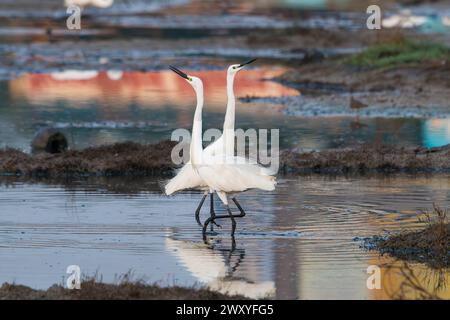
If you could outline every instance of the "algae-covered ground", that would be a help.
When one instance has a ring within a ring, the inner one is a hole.
[[[422,63],[433,63],[447,65],[450,61],[450,48],[444,45],[437,43],[421,42],[403,38],[379,43],[368,48],[362,52],[354,55],[345,60],[346,63],[359,67],[376,68],[392,68],[398,66],[411,64],[415,66],[420,67]]]

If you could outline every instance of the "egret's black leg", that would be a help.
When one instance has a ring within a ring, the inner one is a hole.
[[[230,254],[231,256],[231,254],[236,248],[236,243],[234,235],[233,234],[231,238],[232,244]]]
[[[246,214],[242,207],[241,207],[239,203],[235,197],[232,198],[233,201],[236,205],[240,212],[240,216],[239,214],[238,217],[244,217]]]
[[[212,224],[211,222],[210,230],[213,231],[213,225],[215,225],[220,228],[221,228],[221,225],[218,224],[214,221],[216,216],[214,208],[214,200],[213,193],[211,193],[210,196],[210,215],[212,219]]]
[[[234,235],[236,227],[236,222],[232,213],[228,205],[226,205],[226,209],[231,220],[232,224],[232,228],[231,235],[233,239],[234,237]]]
[[[206,220],[203,226],[203,238],[206,243],[206,233],[207,225],[217,219],[220,219],[231,218],[232,220],[233,225],[232,234],[234,237],[234,231],[236,227],[235,223],[234,218],[238,217],[242,217],[245,216],[245,212],[240,205],[238,207],[241,212],[239,215],[233,215],[227,204],[226,207],[229,214],[225,215],[216,215],[214,218],[210,217]],[[237,200],[233,201],[238,205]]]
[[[197,208],[195,212],[195,216],[197,223],[201,226],[203,225],[201,224],[199,216],[201,208],[207,196],[207,194],[204,194],[204,195],[201,200],[198,207]]]

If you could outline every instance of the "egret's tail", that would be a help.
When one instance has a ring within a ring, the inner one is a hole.
[[[260,176],[260,184],[259,182],[257,188],[264,190],[271,191],[275,190],[275,187],[277,183],[276,178],[277,177],[271,176]]]
[[[180,190],[178,184],[176,180],[175,182],[173,178],[166,183],[164,187],[164,191],[166,195],[170,195],[179,190]]]
[[[258,164],[256,165],[248,165],[241,168],[245,172],[244,176],[247,176],[246,180],[255,185],[252,187],[264,190],[270,191],[274,190],[277,183],[276,181],[275,172],[270,168],[262,166]]]
[[[185,189],[198,188],[204,186],[203,182],[194,169],[190,163],[187,163],[178,171],[176,176],[169,181],[164,187],[165,193],[166,195],[170,195],[178,191]]]
[[[180,190],[184,189],[184,187],[186,180],[183,173],[181,168],[179,171],[178,169],[176,176],[174,177],[165,184],[164,189],[166,195],[170,195]]]

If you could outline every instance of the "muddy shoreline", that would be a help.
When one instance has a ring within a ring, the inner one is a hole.
[[[87,148],[82,150],[73,150],[57,154],[42,153],[31,155],[15,149],[4,149],[0,150],[0,175],[9,176],[28,176],[32,177],[91,176],[162,176],[171,174],[172,167],[170,155],[175,142],[167,141],[163,141],[152,145],[142,145],[130,142],[124,143],[118,143],[111,145]]]
[[[384,236],[375,236],[362,239],[356,238],[355,241],[363,240],[361,247],[370,250],[376,250],[383,254],[387,254],[404,261],[408,261],[424,263],[434,269],[450,268],[450,224],[448,218],[448,211],[440,208],[434,204],[433,211],[422,213],[422,218],[419,218],[419,222],[425,222],[426,224],[424,228],[414,231],[405,230],[395,234]]]
[[[337,116],[386,117],[443,118],[449,116],[448,102],[450,98],[450,84],[448,76],[450,69],[450,65],[446,62],[439,66],[431,63],[422,66],[410,65],[401,66],[390,69],[360,70],[353,67],[343,65],[339,62],[329,62],[316,63],[303,66],[295,71],[291,71],[275,79],[284,85],[302,90],[307,94],[296,97],[288,97],[271,99],[270,103],[283,104],[286,115],[305,116]],[[356,99],[363,104],[363,108],[353,108],[351,104],[351,98]]]
[[[400,33],[381,36],[377,42],[358,53],[351,54],[344,57],[327,59],[322,61],[304,64],[274,79],[285,85],[301,90],[303,94],[296,97],[285,97],[266,101],[270,103],[278,103],[285,106],[285,114],[299,116],[336,116],[387,117],[442,118],[450,116],[449,106],[450,96],[450,81],[448,75],[450,71],[450,49],[445,45],[427,40],[418,40]],[[357,106],[351,100],[358,100]]]
[[[150,285],[139,282],[128,282],[116,284],[108,284],[91,280],[81,282],[81,290],[70,290],[60,285],[54,285],[46,290],[36,290],[26,286],[14,284],[4,283],[0,288],[0,300],[108,300],[112,299],[117,300],[212,300],[241,300],[246,298],[242,296],[233,296],[224,294],[201,288],[185,288],[176,286],[172,287],[161,287],[157,285]]]
[[[94,176],[144,176],[167,177],[172,176],[176,167],[171,161],[171,151],[176,142],[164,141],[151,145],[143,145],[135,143],[119,143],[105,146],[93,147],[81,150],[72,150],[57,154],[28,154],[15,149],[0,149],[0,175],[18,177],[71,177]],[[436,148],[405,148],[383,145],[363,145],[352,148],[336,149],[308,152],[300,152],[293,150],[285,150],[280,153],[280,175],[327,174],[412,173],[450,173],[450,145]]]

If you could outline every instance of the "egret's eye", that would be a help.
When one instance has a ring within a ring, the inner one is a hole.
[[[193,82],[192,81],[192,78],[190,77],[189,76],[189,81]]]
[[[233,69],[236,69],[238,67],[234,66],[233,65]]]

